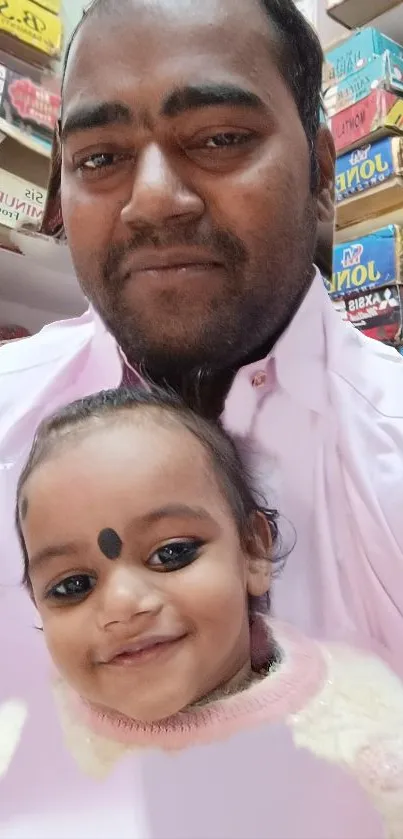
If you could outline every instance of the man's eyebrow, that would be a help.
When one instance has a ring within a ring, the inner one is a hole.
[[[160,114],[165,117],[176,117],[188,111],[211,106],[238,106],[260,111],[264,111],[266,107],[263,101],[257,94],[237,86],[229,84],[202,84],[204,85],[188,86],[176,89],[165,98],[161,108]]]
[[[100,102],[92,104],[85,104],[72,109],[70,113],[67,111],[66,119],[62,120],[61,137],[63,142],[71,135],[80,131],[84,131],[118,124],[129,125],[133,124],[134,116],[130,108],[126,105],[120,102]]]

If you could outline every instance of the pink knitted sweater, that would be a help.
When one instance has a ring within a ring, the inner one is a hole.
[[[251,836],[280,839],[403,839],[403,685],[380,659],[344,647],[316,644],[284,625],[270,625],[281,656],[280,664],[269,675],[240,693],[191,708],[160,723],[145,725],[112,713],[99,712],[59,683],[57,693],[67,744],[83,770],[95,776],[108,775],[116,760],[124,756],[142,766],[142,773],[152,778],[152,786],[165,818],[150,835],[158,839],[167,836],[187,838]],[[168,785],[177,804],[185,798],[192,802],[198,789],[201,808],[197,824],[171,811],[172,798],[163,806]],[[267,810],[263,825],[257,815],[256,795],[261,795],[263,777]],[[232,784],[235,771],[236,781],[229,811],[228,790]],[[256,820],[252,833],[245,833],[253,812]],[[259,643],[253,653],[258,660],[263,651]],[[207,814],[213,805],[214,817]]]

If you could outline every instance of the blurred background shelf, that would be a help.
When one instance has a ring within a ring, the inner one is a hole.
[[[401,8],[401,0],[328,0],[327,7],[327,12],[330,18],[350,29],[358,28],[370,24],[398,40],[396,29],[388,33],[384,27],[390,28],[394,26],[402,24],[401,17],[402,12]]]
[[[52,264],[51,256],[44,254],[42,259],[36,254],[34,258],[31,253],[21,254],[6,250],[0,250],[0,323],[5,324],[20,323],[34,333],[48,322],[80,315],[85,311],[87,304],[73,273],[68,270],[69,260],[65,254]]]

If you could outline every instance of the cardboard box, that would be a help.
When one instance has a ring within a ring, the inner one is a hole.
[[[27,222],[36,225],[41,220],[46,197],[46,190],[34,184],[4,170],[0,168],[0,223],[3,227],[14,229]]]
[[[57,15],[62,16],[62,0],[33,0],[37,5]]]
[[[358,147],[366,142],[373,142],[388,134],[403,134],[403,98],[388,92],[381,88],[377,88],[369,96],[348,108],[338,113],[329,119],[329,126],[334,138],[337,153],[340,154]]]
[[[351,295],[345,301],[347,320],[369,337],[391,344],[401,344],[403,328],[403,287],[396,284],[384,288]]]
[[[37,64],[49,63],[50,60],[60,56],[62,41],[62,27],[61,18],[33,0],[3,0],[0,4],[0,47],[23,60]]]
[[[60,112],[61,98],[58,94],[49,90],[43,86],[35,83],[29,76],[23,76],[0,63],[0,119],[4,120],[10,125],[31,136],[47,139],[50,146],[54,128]]]
[[[15,228],[26,222],[36,227],[42,216],[44,206],[49,175],[49,159],[31,149],[26,148],[12,138],[0,133],[0,245],[10,245],[10,235]]]
[[[375,58],[362,69],[329,88],[324,95],[324,102],[327,115],[331,117],[359,102],[367,97],[378,87],[391,92],[403,94],[403,54],[400,58],[388,52]]]
[[[382,14],[398,6],[401,0],[327,0],[327,12],[330,17],[348,28],[352,29],[363,26]]]
[[[325,281],[326,288],[333,299],[359,292],[367,291],[402,283],[403,255],[403,227],[391,225],[377,230],[365,237],[338,245],[334,249],[332,278]]]
[[[403,57],[403,47],[374,28],[360,30],[345,38],[325,53],[325,61],[323,73],[323,83],[325,87],[339,83],[347,77],[364,68],[375,58],[383,55],[388,51],[397,57]]]
[[[348,322],[346,307],[346,302],[344,298],[340,298],[332,300],[333,306],[344,322]]]
[[[336,196],[336,224],[339,229],[355,224],[357,219],[363,220],[376,217],[392,209],[403,206],[403,137],[387,137],[359,148],[339,157],[336,162],[335,192]]]

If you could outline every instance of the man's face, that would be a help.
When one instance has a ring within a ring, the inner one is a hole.
[[[79,279],[85,292],[134,364],[143,362],[152,374],[177,369],[185,372],[201,366],[229,368],[276,334],[291,315],[310,277],[316,229],[316,197],[311,193],[309,147],[292,94],[278,69],[276,37],[258,0],[207,0],[199,5],[190,0],[133,0],[112,12],[96,14],[83,26],[73,46],[66,75],[62,127],[62,204],[65,228]]]

